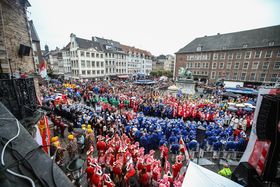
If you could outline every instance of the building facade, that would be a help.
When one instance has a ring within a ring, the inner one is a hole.
[[[70,50],[70,43],[60,51],[62,51],[62,53],[63,67],[61,67],[60,72],[62,71],[64,76],[64,79],[68,80],[71,79],[72,70],[71,67]]]
[[[43,60],[43,58],[40,44],[40,40],[34,25],[32,19],[30,22],[29,20],[29,25],[31,34],[32,48],[33,56],[33,60],[35,64],[35,69],[36,67],[35,71],[38,73],[39,73],[39,65]]]
[[[76,35],[71,33],[70,38],[70,53],[71,69],[72,73],[71,78],[74,79],[104,79],[106,75],[105,74],[105,54],[102,50],[101,45],[97,42],[76,37]]]
[[[17,72],[21,73],[25,73],[29,74],[34,73],[35,68],[32,56],[31,41],[30,30],[27,19],[26,10],[30,5],[27,0],[15,0],[13,1],[0,1],[0,12],[1,10],[0,19],[0,65],[0,73],[9,74]]]
[[[173,73],[174,70],[175,58],[173,55],[166,55],[166,59],[164,63],[164,70],[169,71],[171,71]]]
[[[122,51],[121,45],[119,42],[102,38],[94,36],[92,39],[93,42],[97,42],[100,46],[105,56],[104,55],[105,63],[105,79],[107,80],[116,76],[119,75],[127,74],[127,56],[123,50]]]
[[[132,75],[135,74],[140,74],[149,75],[152,70],[152,57],[151,53],[145,50],[140,49],[133,47],[132,47],[125,45],[121,45],[122,48],[125,53],[126,53],[127,57],[127,73]]]
[[[63,59],[62,52],[59,48],[55,48],[57,49],[51,51],[46,55],[47,57],[47,62],[48,68],[52,74],[56,77],[62,77],[64,72],[63,71]]]
[[[280,25],[276,26],[225,34],[219,34],[212,36],[208,36],[197,38],[176,53],[175,77],[178,77],[178,71],[180,67],[188,68],[197,79],[207,81],[214,83],[218,79],[247,82],[252,84],[257,83],[274,83],[280,76]]]

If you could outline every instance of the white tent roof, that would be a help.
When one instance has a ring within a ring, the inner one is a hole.
[[[184,180],[183,185],[181,186],[186,187],[232,187],[241,187],[241,185],[232,181],[229,179],[218,174],[200,166],[190,161]]]
[[[171,85],[173,86],[169,86],[168,89],[169,90],[173,90],[177,91],[178,89],[179,88],[175,85]]]

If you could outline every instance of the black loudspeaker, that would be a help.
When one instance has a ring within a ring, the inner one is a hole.
[[[263,186],[261,181],[258,175],[253,167],[247,162],[241,162],[236,168],[233,172],[232,175],[231,179],[236,182],[242,185],[242,186],[251,187],[261,187]]]
[[[270,95],[269,97],[268,95],[263,97],[259,112],[256,125],[256,130],[258,139],[262,141],[269,140],[273,141],[275,139],[276,133],[278,131],[275,131],[276,123],[276,117],[279,116],[279,113],[277,113],[277,103],[273,101],[273,100]]]
[[[18,55],[22,57],[23,56],[29,56],[30,54],[31,47],[21,44],[20,43],[19,52],[18,50]]]
[[[280,120],[280,95],[270,96],[272,95],[265,95],[263,99],[266,103],[270,103],[270,111],[268,117],[267,123],[265,129],[266,134],[266,138],[270,140],[271,142],[270,148],[268,154],[265,169],[264,167],[263,177],[262,175],[263,180],[268,181],[276,182],[280,178],[277,174],[277,170],[280,170],[280,164],[279,166],[280,157],[279,152],[280,154],[280,133],[278,125]]]
[[[206,130],[203,126],[198,126],[197,129],[197,141],[200,143],[202,143],[205,138],[205,134]]]

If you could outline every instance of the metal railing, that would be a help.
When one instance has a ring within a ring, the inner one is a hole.
[[[26,117],[30,117],[36,109],[38,105],[38,101],[36,95],[35,87],[33,78],[27,78],[25,79],[0,79],[0,102],[2,102],[10,111],[16,118],[20,120]]]

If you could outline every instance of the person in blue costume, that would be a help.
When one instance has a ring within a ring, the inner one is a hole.
[[[188,144],[188,148],[190,152],[190,157],[193,158],[194,158],[194,154],[197,149],[198,142],[196,141],[198,140],[192,139]]]
[[[177,143],[178,141],[177,137],[175,136],[174,132],[172,132],[170,137],[168,139],[169,146],[170,145],[174,144],[172,143]]]
[[[204,157],[204,153],[206,148],[207,140],[208,139],[204,139],[201,144],[200,142],[199,145],[199,149],[200,147],[199,153],[199,157],[202,158]]]
[[[172,143],[170,147],[171,153],[172,153],[171,156],[171,160],[174,161],[175,161],[176,155],[180,154],[179,153],[179,149],[180,147],[179,143]]]
[[[226,142],[225,147],[225,151],[223,155],[223,159],[229,160],[229,158],[230,160],[233,154],[230,152],[233,151],[236,149],[236,145],[233,140],[230,139]]]
[[[214,141],[213,148],[213,159],[218,159],[219,155],[219,151],[221,151],[222,146],[222,142],[219,140],[218,140],[219,138],[218,137],[216,138],[217,140],[215,143]]]

